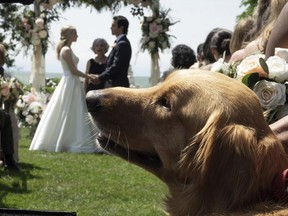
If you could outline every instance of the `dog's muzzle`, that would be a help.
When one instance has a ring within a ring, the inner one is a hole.
[[[95,90],[93,91],[88,91],[88,93],[86,95],[86,102],[89,113],[90,112],[94,111],[100,107],[101,107],[101,99],[103,94],[99,90]]]

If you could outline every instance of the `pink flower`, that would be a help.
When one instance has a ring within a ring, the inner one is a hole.
[[[28,23],[28,19],[26,18],[22,18],[21,21],[23,24]]]
[[[158,37],[159,34],[162,30],[162,26],[159,25],[155,22],[151,23],[149,25],[149,29],[150,33],[149,31],[149,35],[151,38],[155,38]]]
[[[150,31],[156,34],[160,31],[160,29],[158,25],[156,25],[158,24],[154,22],[150,24],[149,27]]]
[[[34,94],[30,93],[28,94],[23,96],[23,101],[29,104],[30,104],[35,101],[36,101],[36,96]]]

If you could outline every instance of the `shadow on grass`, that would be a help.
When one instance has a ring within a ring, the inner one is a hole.
[[[19,164],[20,168],[20,171],[15,171],[3,170],[5,169],[0,170],[0,207],[2,208],[9,207],[5,205],[3,201],[8,194],[12,193],[17,194],[21,194],[30,193],[30,192],[27,187],[27,181],[33,179],[39,179],[43,177],[37,176],[32,174],[31,171],[37,169],[43,170],[43,168],[36,166],[32,164],[25,163],[21,163]]]

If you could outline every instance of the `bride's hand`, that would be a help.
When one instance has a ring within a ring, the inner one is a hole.
[[[100,84],[101,81],[100,80],[98,77],[98,75],[95,75],[91,74],[90,73],[89,78],[94,85]]]

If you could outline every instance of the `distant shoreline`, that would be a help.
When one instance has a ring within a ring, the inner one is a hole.
[[[9,71],[10,70],[6,71],[13,77],[17,78],[20,81],[26,85],[28,85],[29,84],[30,72],[21,72]],[[133,77],[132,81],[136,87],[147,88],[145,87],[150,87],[149,78],[150,77],[140,76],[135,76],[137,77]],[[60,78],[62,77],[62,73],[51,73],[47,72],[46,75],[47,78]]]

